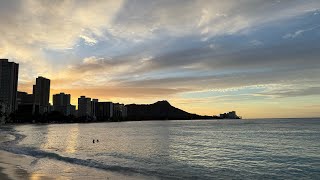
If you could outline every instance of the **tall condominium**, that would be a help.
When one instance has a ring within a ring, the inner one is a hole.
[[[96,115],[98,120],[103,121],[110,120],[113,116],[113,103],[111,102],[98,102],[96,110]]]
[[[0,59],[0,102],[4,103],[6,106],[6,112],[10,113],[15,111],[17,108],[16,100],[17,96],[18,73],[19,69],[19,64],[13,62],[9,62],[8,59]]]
[[[50,90],[50,80],[46,78],[42,77],[38,77],[36,80],[36,85],[33,86],[33,92],[35,100],[34,99],[35,104],[40,106],[40,113],[42,113],[47,112],[50,106],[49,102]]]
[[[96,115],[98,101],[100,100],[96,99],[92,99],[91,104],[91,116],[95,118],[96,118],[97,114]]]
[[[49,105],[50,87],[50,80],[46,78],[42,77],[38,77],[36,80],[36,85],[34,85],[34,89],[33,91],[34,93],[35,103],[42,106],[47,106]]]
[[[27,92],[23,92],[17,91],[17,104],[19,105],[24,104],[22,105],[29,104],[34,104],[34,98],[33,94],[28,94]]]
[[[91,98],[86,97],[84,96],[80,96],[82,97],[78,98],[78,116],[80,117],[87,116],[91,116]]]
[[[114,103],[113,106],[113,116],[116,118],[126,118],[127,116],[127,108],[124,104]]]
[[[70,94],[60,93],[61,94],[57,94],[53,95],[53,106],[54,110],[62,113],[67,116],[70,115],[74,115],[75,111],[75,106],[71,105],[70,102],[71,96]]]
[[[53,95],[53,106],[65,106],[70,105],[70,96],[71,98],[70,94],[60,93],[61,94],[57,94]]]

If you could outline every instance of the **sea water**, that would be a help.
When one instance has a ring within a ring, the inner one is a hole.
[[[129,175],[138,179],[320,179],[320,119],[268,119],[264,120],[203,120],[181,121],[151,121],[104,123],[80,124],[19,125],[15,126],[7,126],[0,128],[4,132],[14,137],[11,141],[0,144],[0,149],[34,158],[33,162],[24,166],[30,171],[37,171],[47,174],[58,174],[62,177],[69,178],[82,178],[86,180],[86,176],[103,178],[103,172],[112,172]]]

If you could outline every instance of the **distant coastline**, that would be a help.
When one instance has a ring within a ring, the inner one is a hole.
[[[93,117],[87,116],[80,117],[72,116],[67,116],[57,111],[53,111],[49,113],[44,113],[43,115],[33,116],[23,116],[12,113],[5,123],[14,124],[27,124],[31,123],[44,124],[49,124],[53,123],[57,124],[64,123],[82,123],[105,122],[117,122],[138,121],[142,121],[163,120],[161,121],[170,120],[203,120],[226,119],[241,119],[234,111],[227,113],[222,114],[219,116],[206,116],[189,113],[173,106],[167,101],[159,101],[152,104],[142,104],[138,105],[136,104],[132,104],[126,105],[127,110],[127,116],[124,118],[120,118],[98,119]]]

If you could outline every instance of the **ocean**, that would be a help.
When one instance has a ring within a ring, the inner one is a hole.
[[[54,177],[58,175],[63,179],[106,179],[105,172],[110,172],[125,175],[134,179],[320,179],[320,119],[267,119],[263,120],[203,120],[181,121],[155,121],[104,123],[80,124],[19,125],[0,126],[0,134],[8,136],[10,141],[0,143],[0,150],[6,151],[31,158],[31,163],[21,164],[21,168],[29,172],[36,172]]]

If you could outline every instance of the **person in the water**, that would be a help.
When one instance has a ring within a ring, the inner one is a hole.
[[[96,142],[98,143],[99,141],[97,138]]]
[[[95,140],[93,140],[93,143],[95,143]]]

